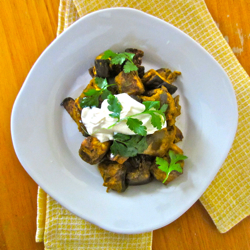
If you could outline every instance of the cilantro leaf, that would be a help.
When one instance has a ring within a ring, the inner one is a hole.
[[[165,113],[168,107],[168,104],[163,104],[161,108],[160,109],[161,112]]]
[[[104,100],[108,98],[108,96],[112,94],[111,91],[110,91],[107,89],[103,90],[103,91],[101,95],[103,101]]]
[[[127,56],[128,59],[132,61],[135,55],[135,54],[127,52],[122,53]]]
[[[188,157],[184,155],[179,154],[175,154],[172,150],[169,150],[170,161],[170,165],[168,162],[168,161],[162,158],[158,157],[156,157],[156,164],[160,166],[157,167],[164,172],[166,173],[166,177],[163,182],[164,184],[168,178],[170,173],[173,171],[177,171],[181,173],[183,172],[182,167],[181,169],[180,163],[177,163],[178,161],[187,159]]]
[[[105,59],[111,59],[111,63],[117,65],[117,64],[122,65],[127,59],[127,61],[124,66],[123,69],[125,73],[129,73],[129,72],[138,70],[138,67],[134,64],[133,59],[135,55],[135,54],[127,52],[117,53],[116,53],[111,50],[108,50],[104,52],[102,57],[100,58]]]
[[[125,73],[129,73],[129,72],[138,70],[138,68],[133,62],[127,61],[124,66],[123,69],[123,70]]]
[[[118,99],[118,98],[111,94],[109,94],[107,100],[108,98],[108,104],[109,102],[108,109],[109,111],[114,112],[108,115],[112,117],[114,118],[117,118],[119,122],[120,118],[120,114],[122,109],[122,106]]]
[[[84,93],[86,97],[87,96],[91,96],[99,93],[101,91],[94,89],[89,89],[88,91]]]
[[[106,89],[108,87],[108,83],[106,78],[96,77],[95,78],[95,82],[100,89]]]
[[[122,156],[125,157],[131,157],[135,156],[139,153],[143,153],[143,151],[145,151],[148,146],[146,139],[146,137],[144,137],[137,135],[127,135],[119,133],[118,133],[114,135],[114,141],[110,148],[112,154],[117,155],[117,154]]]
[[[112,57],[116,56],[116,53],[111,50],[107,50],[103,53],[103,57],[102,55],[101,59],[108,59]]]
[[[146,126],[142,126],[143,123],[140,120],[132,118],[128,118],[126,123],[131,131],[132,131],[139,135],[146,136],[147,134]]]
[[[150,112],[151,118],[151,124],[156,128],[159,130],[162,128],[162,119],[160,115],[153,112]]]
[[[145,111],[150,110],[152,108],[154,108],[158,110],[160,107],[160,101],[144,101],[143,103],[145,107]]]
[[[107,79],[105,78],[96,77],[95,80],[95,82],[99,89],[89,89],[88,91],[84,92],[85,97],[81,100],[80,105],[81,108],[90,107],[98,107],[99,105],[99,99],[100,95],[103,101],[104,100],[112,93],[106,88],[113,85],[108,85]]]
[[[90,107],[97,107],[99,104],[99,99],[97,98],[92,98],[84,97],[80,103],[81,108]]]
[[[116,56],[111,59],[111,63],[114,64],[121,64],[119,65],[123,64],[123,63],[126,59],[123,54],[116,54]]]

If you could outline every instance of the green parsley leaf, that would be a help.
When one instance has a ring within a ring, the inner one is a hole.
[[[117,118],[119,122],[120,118],[120,114],[122,109],[122,106],[118,99],[118,98],[111,94],[112,95],[108,95],[108,104],[109,102],[108,109],[109,111],[114,112],[108,115],[112,117],[114,118]]]
[[[99,100],[98,98],[94,98],[84,97],[80,103],[81,108],[90,107],[97,107],[99,104]]]
[[[84,96],[89,96],[96,95],[101,91],[99,90],[93,89],[89,89],[88,91],[84,93],[86,95]]]
[[[147,134],[146,126],[142,126],[143,123],[140,120],[132,118],[128,118],[126,123],[131,131],[132,131],[139,135],[146,136]]]
[[[138,70],[138,67],[134,64],[133,59],[133,58],[135,55],[135,54],[127,52],[120,53],[116,53],[110,50],[108,50],[104,52],[102,57],[100,58],[105,59],[111,59],[111,63],[116,65],[118,64],[122,65],[127,59],[127,61],[124,66],[123,69],[125,73],[129,73],[129,72]]]
[[[160,112],[161,110],[164,114],[165,113],[168,107],[168,104],[163,104],[161,108],[160,107]]]
[[[138,68],[133,62],[127,61],[124,66],[123,69],[123,70],[125,73],[129,73],[129,72],[138,70]]]
[[[178,161],[187,159],[188,157],[184,155],[179,154],[175,154],[172,150],[169,150],[170,161],[170,165],[165,159],[158,157],[156,157],[156,164],[160,166],[157,167],[164,172],[166,173],[166,177],[163,182],[164,184],[168,178],[170,173],[173,171],[177,171],[181,173],[183,171],[179,163],[177,163]]]
[[[107,89],[103,90],[103,93],[101,94],[102,100],[103,100],[107,99],[109,95],[112,95],[111,91],[110,91]]]
[[[156,113],[152,112],[150,112],[151,118],[151,124],[156,128],[159,130],[162,128],[162,116]]]
[[[114,141],[110,148],[112,154],[116,155],[120,155],[124,157],[131,157],[135,156],[139,153],[143,153],[146,149],[148,146],[146,139],[146,137],[144,137],[137,135],[127,135],[119,133],[118,133],[114,135]]]
[[[96,77],[95,78],[95,82],[100,89],[106,89],[108,87],[108,83],[106,78]]]
[[[113,57],[116,56],[116,53],[111,50],[106,50],[103,54],[102,59],[108,59]]]
[[[124,64],[123,63],[126,59],[123,54],[117,54],[116,56],[111,59],[111,63],[116,65],[118,64],[122,65],[120,64]]]
[[[143,104],[145,107],[145,111],[150,110],[152,108],[154,108],[158,110],[160,107],[160,101],[144,101]]]
[[[85,97],[81,100],[80,105],[81,108],[90,107],[98,107],[99,105],[99,98],[101,95],[102,100],[105,100],[111,93],[108,89],[109,86],[106,78],[104,78],[96,77],[95,80],[96,85],[100,88],[100,90],[94,89],[90,89],[84,93],[86,97]]]

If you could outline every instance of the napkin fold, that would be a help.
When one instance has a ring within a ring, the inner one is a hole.
[[[223,233],[227,231],[247,216],[250,215],[250,78],[240,64],[214,22],[203,0],[152,0],[148,1],[142,0],[101,0],[97,1],[89,0],[61,0],[59,10],[58,31],[58,35],[79,18],[91,12],[101,9],[112,7],[128,7],[135,8],[162,19],[170,23],[190,36],[205,48],[217,61],[223,68],[229,77],[233,85],[237,99],[239,116],[237,133],[234,142],[226,160],[214,180],[200,199],[203,205],[210,215],[219,231]],[[38,194],[38,206],[36,242],[44,241],[46,249],[116,249],[120,250],[131,249],[151,249],[152,239],[152,232],[136,235],[124,235],[111,233],[97,227],[74,215],[65,209],[49,196],[39,187]]]

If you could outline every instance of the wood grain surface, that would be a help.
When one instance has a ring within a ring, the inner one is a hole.
[[[33,0],[20,1],[14,0],[1,1],[0,18],[0,98],[2,107],[0,109],[0,147],[1,151],[0,158],[1,163],[0,168],[0,250],[44,249],[43,243],[35,243],[36,219],[36,203],[37,185],[25,171],[18,161],[12,145],[10,130],[10,124],[11,112],[14,101],[26,77],[32,66],[42,52],[56,38],[57,20],[59,1],[41,0],[37,1]],[[153,232],[153,250],[187,250],[191,249],[214,250],[245,250],[250,249],[250,217],[245,219],[224,235],[219,233],[208,214],[198,200],[188,211],[172,224]],[[206,0],[208,8],[219,28],[245,70],[250,74],[250,66],[248,58],[250,51],[250,24],[249,20],[250,8],[250,0]]]

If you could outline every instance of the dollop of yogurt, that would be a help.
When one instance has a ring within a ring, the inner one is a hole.
[[[96,137],[100,142],[104,142],[109,140],[113,140],[114,133],[120,133],[130,135],[134,135],[135,133],[127,127],[126,120],[120,122],[113,127],[109,129],[107,128],[113,124],[118,120],[109,116],[112,112],[107,109],[109,105],[106,98],[102,103],[100,108],[93,107],[91,108],[87,107],[82,109],[81,116],[82,121],[86,128],[89,134]],[[122,106],[122,110],[120,114],[120,119],[143,112],[145,110],[145,106],[139,102],[135,100],[126,93],[115,95],[118,99]],[[154,127],[151,123],[151,116],[148,114],[142,114],[133,118],[139,119],[147,129],[147,134],[152,134],[159,129]],[[163,125],[164,128],[166,126],[166,122]]]

